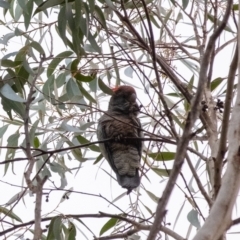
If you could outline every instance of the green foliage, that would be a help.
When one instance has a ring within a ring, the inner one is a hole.
[[[198,219],[198,215],[199,215],[197,211],[193,209],[188,213],[187,217],[188,221],[195,227],[198,229],[200,228],[200,223]]]
[[[15,220],[19,222],[22,222],[22,220],[14,213],[9,209],[2,207],[0,207],[0,212],[11,218],[13,220]]]
[[[213,91],[221,84],[224,79],[220,77],[219,77],[215,79],[211,82],[211,91]]]
[[[158,152],[154,153],[149,153],[149,157],[153,158],[156,161],[163,161],[174,160],[175,156],[176,153],[172,152]]]
[[[0,90],[1,112],[0,116],[1,164],[4,175],[1,184],[6,184],[5,178],[13,176],[8,184],[19,188],[0,209],[1,215],[14,221],[25,222],[31,221],[18,213],[18,207],[24,204],[27,212],[31,209],[29,205],[29,195],[36,195],[36,189],[40,188],[47,203],[42,203],[43,208],[56,195],[57,202],[46,211],[41,212],[42,222],[46,217],[49,225],[46,229],[46,236],[42,234],[41,239],[54,240],[66,239],[70,240],[102,236],[103,234],[112,236],[124,234],[126,239],[145,239],[146,229],[130,234],[137,229],[133,222],[151,227],[155,210],[170,174],[174,173],[173,165],[179,150],[177,146],[181,140],[191,112],[192,101],[197,92],[202,58],[211,35],[223,22],[223,15],[228,1],[220,2],[215,12],[213,4],[202,1],[163,1],[159,7],[159,1],[99,0],[29,0],[0,0],[0,23],[4,31],[0,40],[1,47],[0,68]],[[224,29],[224,37],[219,38],[209,60],[207,79],[203,97],[198,99],[200,110],[203,99],[208,108],[196,122],[187,136],[190,140],[186,154],[182,158],[190,158],[189,162],[183,165],[182,175],[175,184],[177,191],[172,194],[178,199],[177,210],[170,213],[166,212],[166,220],[175,224],[164,226],[173,231],[182,219],[188,220],[193,227],[199,229],[204,220],[199,211],[199,198],[203,202],[205,210],[206,202],[198,184],[200,182],[207,193],[214,191],[212,182],[213,170],[206,159],[211,159],[211,150],[207,142],[213,129],[216,134],[213,139],[219,138],[222,131],[222,109],[213,106],[218,98],[225,103],[227,76],[232,56],[222,60],[221,53],[232,52],[237,30],[233,15]],[[114,87],[119,85],[130,85],[136,89],[138,102],[141,107],[139,116],[142,123],[142,130],[146,139],[140,168],[141,182],[140,188],[132,191],[131,195],[126,197],[126,191],[118,186],[114,174],[100,152],[96,136],[97,123],[99,118],[106,109]],[[102,201],[115,216],[106,222],[98,212],[103,208]],[[23,238],[25,232],[35,234],[34,228],[31,224],[13,230]],[[192,235],[191,229],[183,229],[182,236]],[[235,3],[232,8],[236,14],[240,4]],[[171,234],[167,231],[161,233],[167,240]],[[99,222],[98,228],[91,221],[96,218]],[[117,216],[125,216],[130,221],[123,221]],[[193,168],[201,181],[196,182]],[[11,223],[1,231],[12,229]],[[224,62],[223,66],[215,67],[219,61]],[[216,128],[206,129],[207,123]],[[237,92],[237,84],[234,84],[233,92]],[[74,212],[68,211],[74,204]],[[85,217],[91,220],[82,222]],[[210,117],[205,118],[210,110]],[[30,198],[31,204],[36,202]]]
[[[75,240],[76,238],[76,228],[74,224],[70,221],[68,223],[69,226],[67,228],[63,223],[63,218],[59,216],[52,218],[51,222],[50,222],[48,234],[46,240],[64,239],[69,240]]]
[[[100,236],[102,235],[109,230],[115,226],[119,220],[115,218],[112,218],[108,220],[101,229],[99,234]]]

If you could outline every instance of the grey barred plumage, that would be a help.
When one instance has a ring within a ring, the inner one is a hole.
[[[139,119],[137,116],[139,112],[139,107],[136,101],[136,91],[130,86],[121,86],[115,89],[110,100],[108,109],[99,120],[97,132],[98,139],[102,140],[110,138],[114,140],[99,144],[102,153],[109,163],[113,170],[116,174],[118,182],[122,187],[128,189],[128,194],[135,188],[139,186],[140,182],[139,172],[141,155],[142,153],[142,142],[138,140],[125,139],[125,137],[142,137],[141,124]]]

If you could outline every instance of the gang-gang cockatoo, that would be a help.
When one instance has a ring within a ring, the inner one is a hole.
[[[140,120],[137,116],[140,110],[136,100],[136,92],[132,86],[120,86],[113,89],[113,94],[109,103],[108,109],[99,120],[97,131],[98,140],[102,140],[111,138],[112,140],[99,144],[102,153],[109,163],[111,167],[116,174],[118,183],[124,188],[126,188],[128,194],[135,188],[139,186],[140,182],[139,172],[141,155],[142,153],[142,141],[135,139],[126,139],[126,137],[133,138],[138,138],[142,137],[141,126]]]

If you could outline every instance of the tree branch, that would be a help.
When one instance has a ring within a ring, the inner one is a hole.
[[[204,197],[207,202],[210,208],[212,205],[212,201],[211,199],[205,190],[199,178],[191,161],[191,160],[188,155],[186,155],[186,159],[189,167],[194,178],[200,191]]]
[[[40,153],[33,156],[33,158],[35,158],[43,155],[50,154],[51,156],[54,154],[62,152],[79,148],[87,147],[93,145],[101,143],[103,143],[114,140],[115,139],[110,138],[108,139],[107,139],[99,141],[95,141],[80,145],[73,146],[59,149],[54,150],[50,150],[48,151],[36,148],[29,148],[33,151],[39,151]],[[164,137],[165,136],[162,136],[158,138],[151,137],[153,138],[143,138],[127,137],[123,138],[126,139],[137,140],[144,141],[148,141],[163,142],[174,145],[177,145],[177,142],[176,142]],[[188,150],[193,153],[199,157],[204,161],[205,161],[209,160],[203,155],[194,149],[190,147],[187,147],[187,151]],[[16,158],[0,162],[0,166],[2,164],[6,164],[8,163],[21,161],[28,160],[27,156],[26,158]],[[21,147],[16,147],[0,146],[0,149],[21,149],[25,150],[25,148]]]
[[[216,198],[221,185],[221,178],[223,162],[224,157],[227,150],[227,136],[229,124],[229,120],[231,109],[231,105],[233,93],[233,89],[235,77],[236,72],[238,63],[238,45],[237,45],[234,56],[231,63],[228,75],[227,86],[226,96],[225,100],[223,118],[222,123],[222,127],[219,145],[218,149],[217,156],[214,162],[214,197]]]
[[[110,235],[110,236],[95,238],[97,240],[115,239],[124,238],[142,230],[144,230],[149,231],[151,226],[152,225],[147,225],[133,221],[133,220],[127,218],[120,215],[111,214],[100,212],[98,213],[100,214],[65,214],[63,218],[66,219],[71,218],[75,219],[88,218],[115,218],[126,222],[130,224],[135,228],[131,229],[126,232],[122,234]],[[14,226],[10,228],[1,232],[0,231],[0,236],[2,236],[8,233],[27,226],[32,225],[35,223],[35,219],[25,223],[13,225]],[[161,231],[177,240],[185,240],[185,239],[173,231],[168,228],[164,226],[161,226],[160,232]],[[50,221],[51,221],[53,217],[47,217],[41,219],[41,222]]]
[[[187,147],[190,139],[191,130],[201,110],[199,102],[199,99],[202,99],[203,89],[204,89],[207,77],[207,73],[209,61],[209,57],[215,42],[225,27],[227,23],[231,10],[232,4],[232,0],[229,0],[226,11],[223,20],[219,26],[210,38],[205,52],[202,59],[197,90],[192,102],[191,107],[191,111],[190,111],[186,120],[186,124],[184,129],[183,134],[178,143],[175,161],[167,184],[161,198],[160,199],[157,207],[155,220],[153,224],[152,228],[147,239],[150,240],[154,240],[156,237],[160,227],[162,220],[166,213],[166,209],[165,209],[169,199],[182,166],[186,152]]]

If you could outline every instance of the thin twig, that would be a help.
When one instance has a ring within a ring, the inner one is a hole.
[[[186,159],[192,174],[193,174],[193,176],[197,184],[200,191],[204,197],[207,202],[210,208],[212,205],[212,201],[211,199],[205,190],[199,178],[191,161],[191,160],[188,155],[186,155]]]

